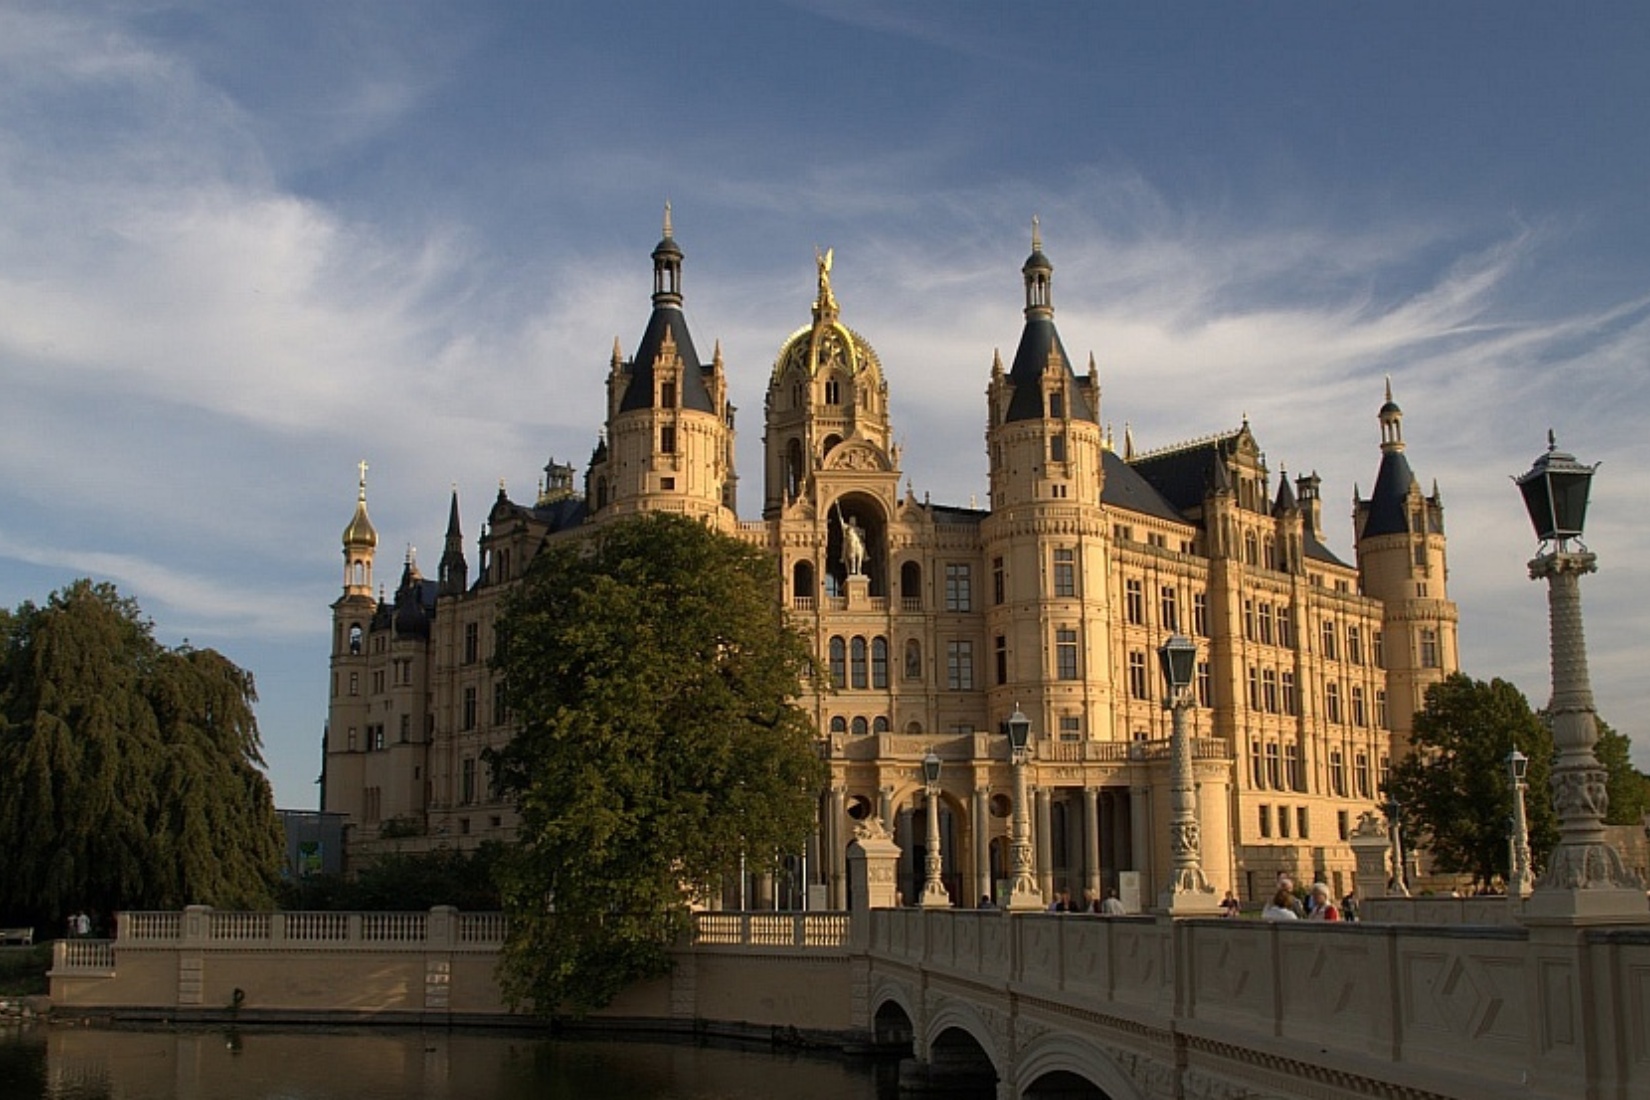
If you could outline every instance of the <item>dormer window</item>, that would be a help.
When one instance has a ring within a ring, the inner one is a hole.
[[[677,391],[676,384],[673,380],[661,381],[660,388],[660,408],[675,408],[677,403]]]
[[[1064,393],[1060,392],[1050,392],[1048,396],[1048,416],[1052,419],[1062,419],[1065,415]]]

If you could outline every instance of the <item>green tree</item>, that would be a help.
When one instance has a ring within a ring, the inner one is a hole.
[[[1650,778],[1633,766],[1630,759],[1630,737],[1616,731],[1602,719],[1597,719],[1598,740],[1595,745],[1595,754],[1608,773],[1607,790],[1608,796],[1607,825],[1640,825],[1645,814],[1650,811]]]
[[[1386,791],[1400,803],[1406,835],[1431,851],[1436,868],[1447,872],[1471,874],[1476,883],[1485,884],[1509,872],[1509,820],[1513,811],[1513,794],[1506,759],[1514,747],[1528,756],[1526,814],[1534,863],[1539,867],[1559,837],[1548,785],[1554,752],[1550,731],[1515,686],[1499,678],[1487,683],[1456,673],[1427,689],[1424,709],[1415,716],[1411,754],[1391,770]]]
[[[632,981],[668,971],[670,946],[687,927],[689,902],[746,864],[755,870],[801,848],[811,828],[823,771],[813,746],[814,726],[794,701],[812,666],[807,643],[787,625],[775,598],[775,565],[763,552],[690,520],[656,513],[603,528],[588,539],[553,543],[542,551],[500,614],[496,663],[519,733],[491,762],[499,781],[521,811],[516,847],[499,871],[510,929],[500,973],[507,995],[544,1013],[599,1007]]]
[[[25,603],[0,621],[0,913],[53,928],[71,911],[178,907],[193,903],[240,907],[268,905],[280,873],[283,843],[261,757],[252,676],[214,651],[161,646],[136,604],[108,585],[81,580],[50,596],[44,607]]]

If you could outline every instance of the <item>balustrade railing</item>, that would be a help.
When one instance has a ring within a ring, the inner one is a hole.
[[[113,942],[106,940],[76,939],[56,940],[53,950],[53,972],[88,972],[99,973],[112,972],[114,968]]]

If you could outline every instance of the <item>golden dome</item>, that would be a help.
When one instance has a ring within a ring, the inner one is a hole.
[[[364,461],[360,465],[360,475],[358,499],[353,517],[343,532],[342,543],[345,548],[359,547],[376,548],[378,541],[378,535],[368,516],[366,504],[365,478],[367,465]]]

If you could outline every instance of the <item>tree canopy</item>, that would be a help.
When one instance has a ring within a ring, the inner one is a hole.
[[[1608,803],[1606,823],[1613,825],[1640,825],[1645,814],[1650,811],[1650,778],[1635,768],[1630,761],[1631,744],[1628,736],[1618,732],[1602,719],[1596,719],[1598,739],[1595,745],[1595,755],[1606,770]]]
[[[1415,715],[1411,754],[1392,769],[1386,789],[1400,804],[1404,829],[1415,842],[1430,849],[1436,867],[1444,872],[1469,874],[1482,885],[1509,873],[1509,821],[1513,811],[1512,783],[1505,759],[1515,747],[1528,757],[1526,815],[1534,864],[1538,869],[1559,837],[1548,785],[1554,752],[1550,731],[1515,686],[1498,678],[1487,683],[1456,673],[1427,689],[1424,709]]]
[[[181,907],[187,904],[250,907],[269,905],[280,873],[284,845],[261,755],[252,676],[215,651],[162,646],[134,601],[121,597],[113,586],[81,580],[50,596],[43,608],[27,602],[0,619],[0,915],[53,927],[70,911]]]
[[[774,561],[761,551],[685,518],[655,514],[602,527],[589,538],[552,543],[539,554],[500,615],[496,658],[517,732],[509,746],[491,758],[496,777],[521,811],[516,846],[499,871],[510,930],[501,972],[507,995],[547,1013],[598,1008],[631,981],[667,972],[670,946],[686,927],[690,902],[744,865],[757,870],[801,849],[812,827],[822,770],[813,745],[814,726],[795,701],[812,662],[806,641],[787,625],[775,596]]]

